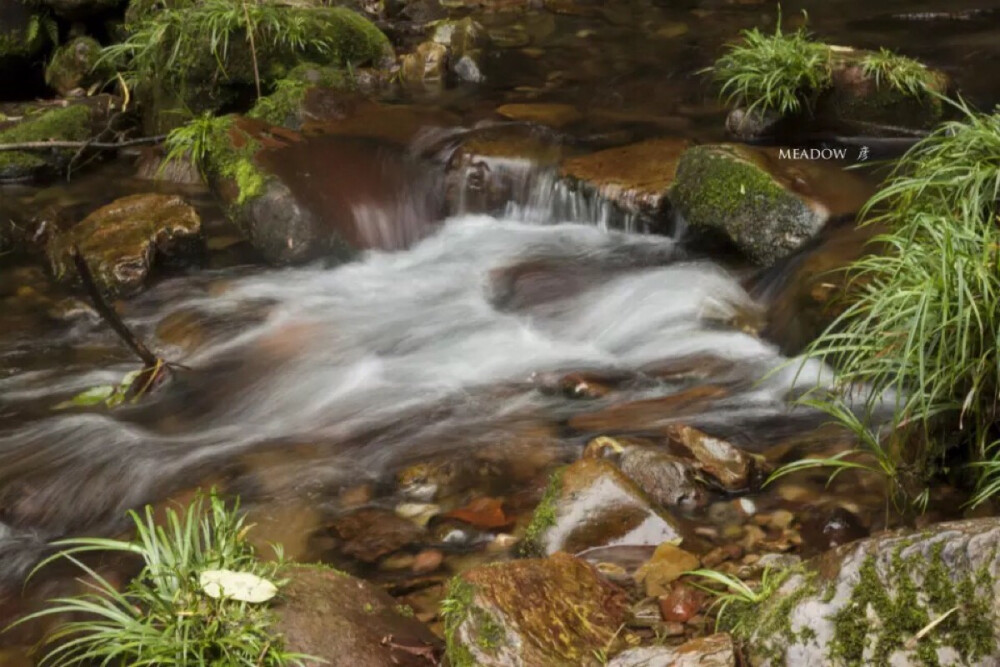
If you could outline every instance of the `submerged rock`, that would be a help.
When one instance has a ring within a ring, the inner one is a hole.
[[[95,69],[100,56],[101,46],[97,41],[89,37],[77,37],[58,48],[46,68],[45,77],[46,83],[61,95],[65,96],[78,89],[102,82],[104,73]]]
[[[756,149],[734,144],[696,146],[686,151],[680,160],[670,198],[693,232],[726,238],[749,259],[759,265],[768,266],[793,252],[818,233],[833,216],[847,213],[845,206],[856,198],[851,194],[836,198],[825,196],[836,182],[850,194],[861,189],[858,179],[834,167],[798,160],[785,160],[777,150]]]
[[[155,260],[176,257],[200,244],[201,222],[196,211],[176,195],[141,194],[121,198],[95,211],[66,232],[55,234],[48,243],[47,254],[54,275],[58,278],[74,276],[75,270],[70,253],[74,246],[78,248],[99,286],[114,294],[134,293],[143,287]]]
[[[697,638],[675,647],[661,646],[652,646],[629,649],[618,654],[608,663],[608,667],[733,667],[737,665],[735,648],[731,636],[723,632],[709,636]]]
[[[616,645],[621,626],[626,621],[627,605],[625,593],[602,578],[593,567],[581,560],[560,552],[547,559],[532,559],[475,567],[453,579],[444,603],[447,655],[452,667],[508,667],[515,666],[578,667],[599,665],[598,652],[607,651]]]
[[[378,588],[366,582],[329,568],[304,566],[294,566],[286,573],[290,581],[280,589],[280,601],[273,607],[276,618],[274,630],[283,637],[285,650],[317,657],[333,667],[425,667],[435,663],[439,642],[424,624],[404,613],[394,599]]]
[[[808,562],[803,569],[794,571],[761,607],[748,610],[744,633],[752,666],[824,664],[917,666],[922,665],[995,665],[1000,663],[1000,550],[1000,521],[990,518],[940,524],[919,532],[887,534],[842,546]]]
[[[563,551],[574,554],[593,547],[619,545],[658,545],[668,541],[683,541],[690,535],[687,529],[677,520],[654,507],[648,497],[630,480],[611,464],[602,460],[586,458],[556,472],[552,477],[541,502],[535,511],[520,548],[521,553],[543,555]]]
[[[627,214],[640,216],[662,223],[669,217],[670,203],[667,195],[673,182],[681,155],[690,144],[686,140],[671,138],[650,139],[642,142],[569,159],[563,162],[560,173],[573,189],[579,191],[590,197],[599,197],[610,201]]]
[[[500,106],[495,110],[500,116],[512,120],[543,125],[556,129],[560,129],[581,121],[584,117],[581,111],[572,105],[557,103],[513,103]]]

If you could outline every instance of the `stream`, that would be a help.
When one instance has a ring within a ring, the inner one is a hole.
[[[438,128],[410,139],[410,152],[439,151],[407,189],[366,171],[378,186],[326,204],[352,207],[370,248],[349,263],[320,262],[294,268],[267,268],[227,222],[205,188],[141,181],[127,159],[106,163],[73,181],[40,188],[0,185],[0,211],[53,208],[71,219],[131,192],[179,192],[195,205],[204,220],[208,251],[192,265],[161,268],[147,291],[116,303],[127,324],[159,355],[182,366],[166,388],[118,410],[54,408],[88,387],[118,382],[137,362],[97,316],[69,312],[82,306],[69,287],[54,284],[28,260],[0,258],[0,626],[24,607],[3,595],[18,589],[51,540],[72,535],[117,535],[127,528],[126,511],[215,486],[240,497],[256,525],[255,541],[283,543],[288,557],[332,562],[390,585],[405,581],[405,574],[351,561],[328,531],[332,521],[356,504],[390,510],[427,499],[419,485],[433,484],[440,507],[453,510],[473,491],[501,498],[524,525],[554,467],[575,459],[593,437],[658,435],[672,424],[692,425],[756,454],[820,452],[846,439],[824,416],[789,402],[807,389],[832,381],[831,370],[795,357],[811,334],[804,275],[857,256],[867,236],[838,222],[791,259],[760,273],[721,250],[688,247],[680,223],[668,234],[651,234],[602,205],[561,190],[530,155],[512,166],[519,184],[501,206],[490,209],[452,198],[428,221],[424,195],[445,181],[447,133]],[[481,128],[497,105],[538,96],[593,112],[566,142],[579,152],[666,133],[698,141],[722,141],[724,112],[698,71],[739,28],[759,24],[772,10],[763,3],[689,2],[580,3],[587,11],[522,22],[516,15],[493,14],[497,31],[528,35],[539,53],[503,48],[488,64],[486,84],[409,94],[404,101],[455,116],[451,133]],[[811,28],[833,42],[894,48],[946,70],[972,100],[999,99],[1000,78],[988,67],[1000,57],[1000,3],[951,0],[868,2],[783,2],[786,17],[808,8]],[[845,474],[829,487],[819,473],[768,487],[748,499],[760,510],[790,509],[807,524],[800,550],[806,556],[829,547],[831,516],[850,514],[845,534],[856,537],[886,527],[884,495],[877,481]],[[424,541],[443,549],[450,572],[507,552],[483,553],[474,546],[493,537],[472,531],[446,539],[444,529]],[[710,502],[682,513],[710,539],[723,540],[732,504],[724,492],[714,491]],[[328,177],[351,170],[356,162],[334,164],[319,140],[308,140],[305,156],[286,162]],[[69,579],[57,569],[36,582],[37,596],[48,597]],[[961,510],[937,509],[936,521]]]

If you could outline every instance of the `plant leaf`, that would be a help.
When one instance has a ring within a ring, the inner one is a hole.
[[[248,572],[238,572],[230,570],[205,570],[199,574],[199,582],[203,592],[210,597],[217,599],[226,598],[248,603],[263,603],[273,598],[277,593],[277,588],[275,584],[268,580]]]

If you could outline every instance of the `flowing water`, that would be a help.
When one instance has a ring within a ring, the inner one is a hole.
[[[169,385],[139,404],[114,410],[53,409],[85,387],[115,382],[137,365],[98,318],[55,316],[70,290],[54,287],[28,262],[0,258],[0,481],[0,585],[13,591],[52,538],[75,534],[117,534],[126,510],[215,484],[241,496],[257,514],[264,538],[281,540],[300,558],[336,558],[336,549],[315,537],[343,509],[345,492],[367,487],[369,503],[390,508],[406,495],[397,488],[400,473],[429,462],[454,468],[452,498],[472,487],[503,496],[515,511],[529,512],[547,472],[599,433],[657,434],[671,422],[695,425],[753,451],[828,444],[840,436],[818,428],[824,419],[787,402],[800,391],[830,379],[828,370],[782,355],[808,339],[798,271],[856,255],[863,240],[846,225],[833,227],[799,256],[761,277],[719,252],[693,251],[675,236],[653,235],[603,201],[585,200],[559,186],[551,171],[529,158],[506,165],[517,185],[489,216],[461,197],[428,224],[426,194],[445,180],[440,152],[419,177],[404,184],[365,175],[393,193],[388,203],[378,188],[356,188],[347,200],[331,196],[326,206],[353,207],[368,246],[396,249],[365,251],[355,262],[280,269],[260,266],[200,189],[186,191],[205,217],[210,250],[197,266],[163,271],[147,292],[117,304],[129,325],[163,357],[183,365]],[[719,140],[722,114],[695,72],[738,27],[757,24],[770,10],[721,3],[637,3],[592,7],[578,14],[527,22],[498,14],[495,31],[528,35],[541,53],[504,50],[491,62],[486,86],[412,96],[460,117],[451,129],[428,130],[412,141],[413,154],[479,125],[497,104],[530,97],[600,109],[568,143],[578,151],[661,133]],[[994,99],[1000,80],[971,71],[997,55],[996,15],[990,2],[938,2],[842,2],[807,3],[814,30],[860,47],[883,44],[920,56],[958,76],[963,89],[979,99]],[[3,207],[56,205],[72,219],[126,192],[152,189],[131,177],[128,165],[113,163],[66,187],[3,189]],[[834,503],[854,509],[874,529],[882,507],[878,488],[856,486]],[[322,176],[344,172],[311,143],[312,151],[288,161]],[[566,381],[568,375],[608,390],[582,399]],[[721,521],[705,509],[687,517],[705,524]],[[756,502],[778,506],[789,498],[770,492]],[[818,484],[803,503],[822,505]],[[784,3],[789,17],[804,3]]]

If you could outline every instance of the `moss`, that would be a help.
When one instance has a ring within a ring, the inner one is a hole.
[[[236,127],[236,118],[231,116],[214,120],[212,124],[206,147],[206,170],[216,177],[233,181],[238,193],[231,203],[238,207],[243,205],[264,193],[269,177],[254,163],[254,155],[261,149],[260,144]]]
[[[716,146],[692,147],[685,152],[678,167],[678,175],[673,188],[675,199],[681,203],[686,220],[693,225],[702,225],[721,216],[739,215],[749,207],[757,205],[772,205],[788,195],[768,173],[732,149]]]
[[[326,87],[342,89],[353,89],[353,82],[342,68],[303,63],[292,69],[285,78],[278,81],[270,94],[260,99],[247,115],[275,125],[289,126],[296,124],[298,113],[308,90],[313,87]]]
[[[452,667],[475,667],[476,661],[470,649],[462,643],[457,635],[459,627],[470,615],[476,590],[474,586],[457,575],[449,582],[445,599],[441,603],[441,609],[444,626],[446,649],[446,654]]]
[[[993,612],[989,595],[982,593],[992,589],[992,579],[977,572],[975,581],[969,573],[957,580],[950,575],[941,555],[943,547],[942,542],[935,545],[928,560],[919,554],[902,556],[905,545],[901,545],[892,556],[884,577],[880,575],[875,556],[869,556],[859,569],[859,579],[848,602],[833,618],[835,632],[829,657],[851,664],[871,664],[880,667],[889,665],[891,656],[897,651],[905,648],[906,642],[932,622],[952,610],[956,610],[920,640],[915,649],[916,658],[929,667],[938,665],[937,652],[940,647],[951,647],[959,653],[964,661],[973,662],[993,651]],[[923,571],[923,580],[918,584],[912,576]]]
[[[402,616],[408,618],[413,618],[415,615],[414,609],[410,605],[406,604],[398,604],[395,608],[397,613]]]
[[[55,140],[70,141],[81,141],[89,138],[91,129],[91,108],[84,104],[74,104],[66,107],[46,110],[0,132],[0,144]],[[43,153],[36,152],[0,151],[0,178],[14,178],[26,176],[54,161],[45,158]],[[50,155],[56,156],[54,162],[58,163],[69,159],[73,152],[68,150],[54,150]]]
[[[542,498],[535,510],[521,542],[518,546],[518,554],[524,557],[539,556],[545,555],[541,540],[546,531],[556,524],[556,506],[562,491],[562,478],[565,468],[560,468],[552,473]]]
[[[760,601],[755,603],[739,600],[728,606],[724,613],[720,613],[719,624],[738,638],[745,641],[758,637],[761,654],[776,662],[780,662],[784,646],[800,641],[807,641],[815,636],[815,631],[807,626],[798,631],[794,630],[791,623],[791,611],[805,598],[816,594],[815,575],[799,566],[786,569],[772,576],[767,591],[762,591]],[[772,601],[773,594],[795,575],[802,579],[793,591]]]
[[[31,14],[23,28],[16,28],[0,33],[0,60],[8,58],[14,59],[29,58],[38,54],[45,44],[50,27],[51,18],[41,14]]]
[[[100,81],[106,73],[103,68],[97,68],[101,50],[100,44],[91,37],[77,37],[57,49],[45,71],[45,82],[60,92],[67,92],[75,88],[84,86]]]

